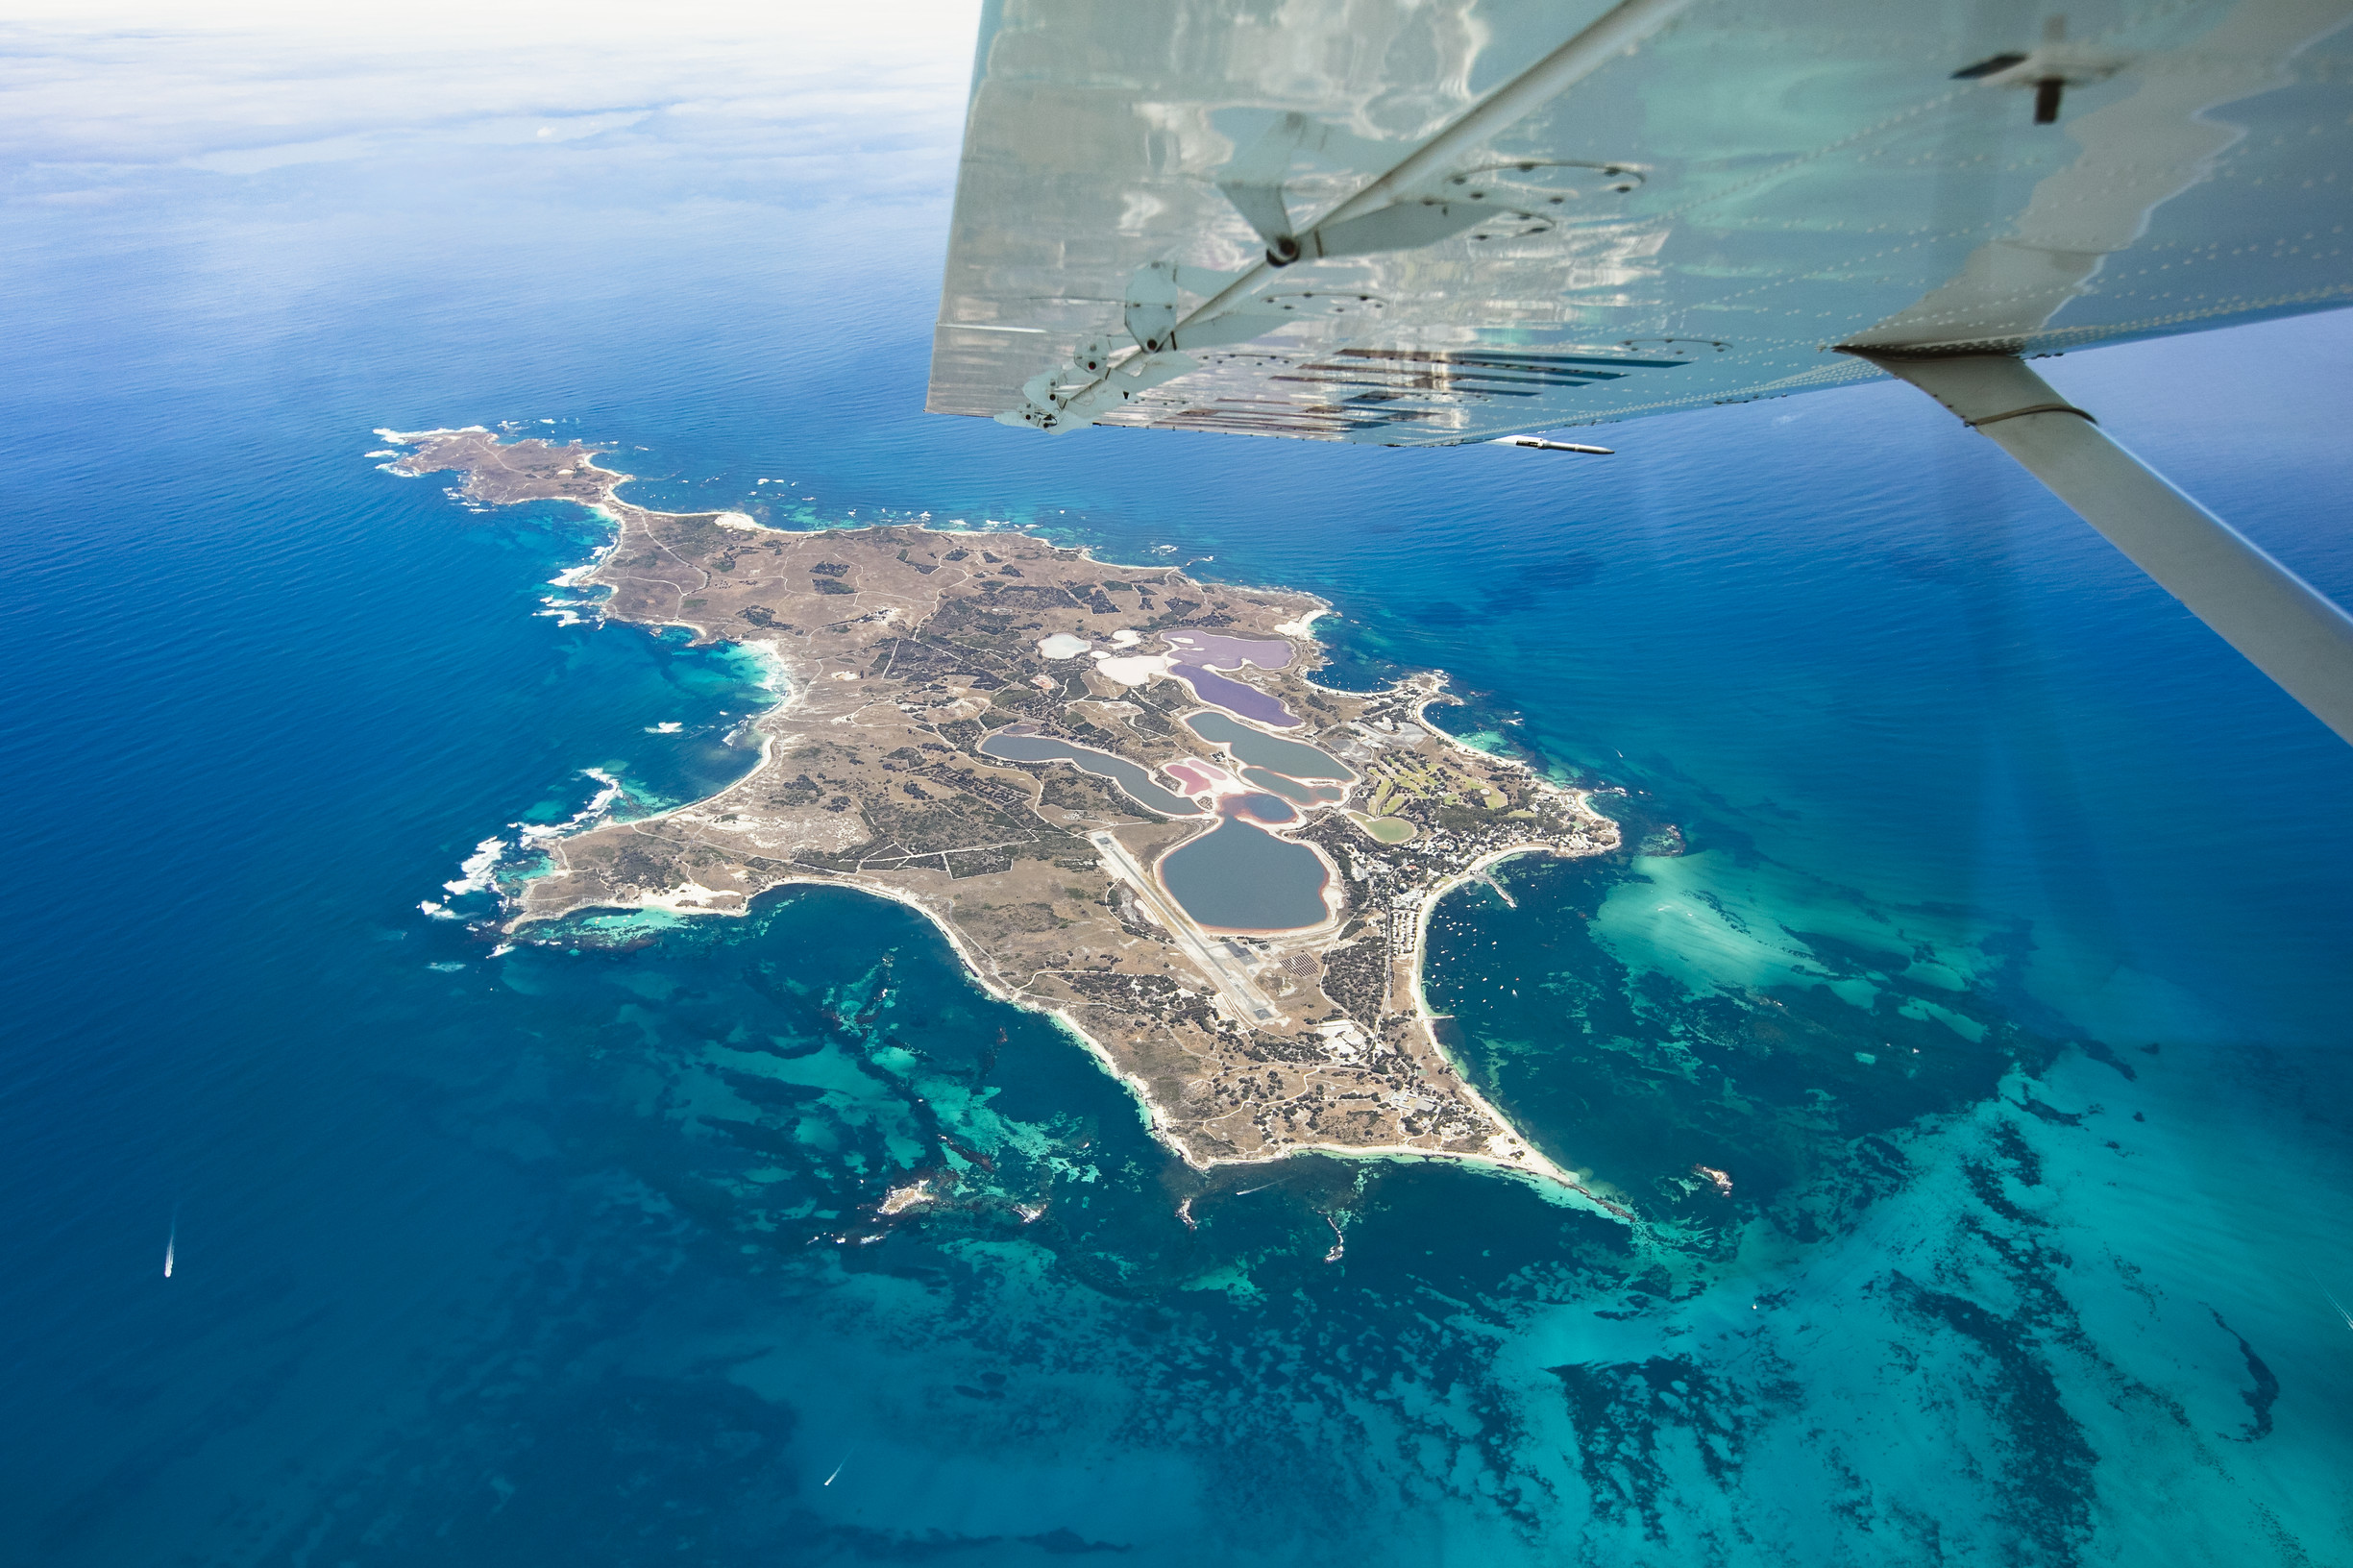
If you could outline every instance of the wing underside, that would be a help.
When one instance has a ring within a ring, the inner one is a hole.
[[[1449,444],[1808,390],[1880,374],[1841,350],[2038,353],[2332,307],[2353,299],[2344,228],[2353,140],[2353,61],[2331,52],[2346,0],[2191,0],[2186,5],[2078,4],[2062,20],[2020,5],[1493,0],[1166,0],[1151,6],[1007,0],[983,22],[933,362],[929,408],[1059,429],[1089,423],[1411,445]]]

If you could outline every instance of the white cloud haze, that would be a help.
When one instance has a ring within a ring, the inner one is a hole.
[[[37,0],[0,25],[0,144],[24,192],[99,191],[127,177],[175,166],[237,177],[299,165],[408,156],[428,148],[563,148],[596,140],[606,157],[632,140],[644,158],[691,158],[713,164],[801,159],[853,147],[896,144],[933,163],[953,156],[970,67],[978,0],[890,0],[874,5],[413,5],[388,9],[262,4],[86,6]]]

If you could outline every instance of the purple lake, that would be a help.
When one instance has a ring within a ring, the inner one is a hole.
[[[1240,717],[1275,727],[1295,727],[1302,723],[1278,698],[1196,664],[1173,664],[1171,673],[1187,681],[1200,700],[1225,709]]]
[[[1287,642],[1238,638],[1192,631],[1164,631],[1161,637],[1172,649],[1194,664],[1225,670],[1238,669],[1246,664],[1268,670],[1287,669],[1294,653]]]

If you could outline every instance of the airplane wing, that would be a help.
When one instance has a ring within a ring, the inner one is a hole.
[[[2078,0],[2064,18],[1980,0],[997,0],[983,20],[934,354],[929,408],[1061,429],[1091,423],[1409,445],[1447,444],[1810,390],[1880,374],[1840,348],[2042,353],[2338,306],[2353,300],[2345,221],[2353,208],[2353,60],[2328,37],[2353,12],[2344,0]]]
[[[1921,388],[1996,443],[2340,736],[2353,742],[2353,619],[2110,440],[2024,363],[2029,355],[2332,307],[2353,301],[2346,221],[2353,209],[2353,59],[2341,46],[2353,0],[2078,0],[2064,17],[1998,0],[991,0],[984,15],[934,352],[928,407],[1048,431],[1110,425],[1413,446],[1525,438],[1527,432],[1796,393],[1889,373]]]

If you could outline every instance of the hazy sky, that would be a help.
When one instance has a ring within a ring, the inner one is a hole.
[[[138,170],[178,164],[235,175],[289,164],[371,158],[422,138],[478,144],[556,143],[642,127],[650,143],[726,145],[735,157],[791,157],[865,135],[953,148],[958,135],[979,11],[978,0],[887,0],[856,5],[429,3],[393,8],[269,4],[89,5],[35,0],[0,23],[0,150],[46,199],[96,199]]]

